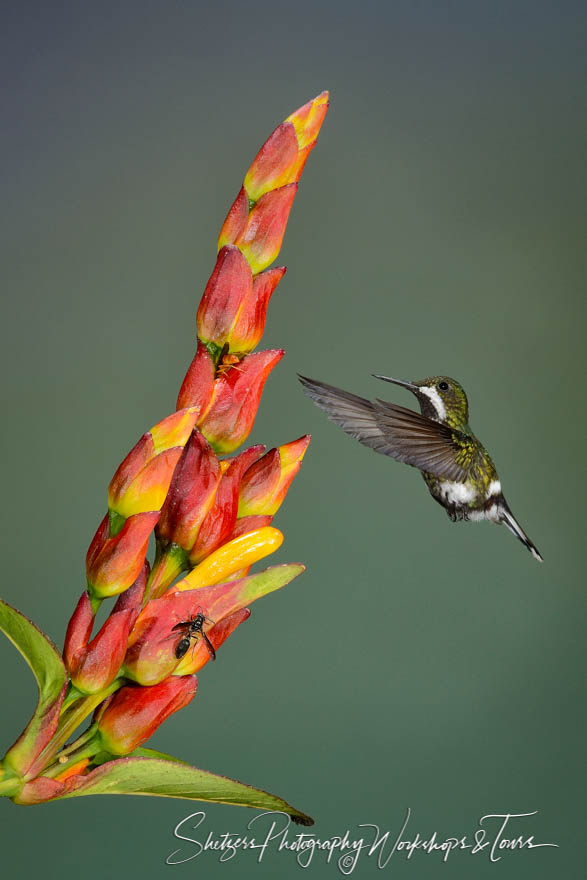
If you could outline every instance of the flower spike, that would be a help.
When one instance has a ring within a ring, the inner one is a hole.
[[[266,379],[285,353],[281,349],[256,351],[264,331],[269,303],[286,270],[271,265],[279,253],[301,175],[329,106],[325,91],[282,121],[259,150],[220,231],[216,261],[196,314],[197,348],[179,391],[176,411],[145,432],[117,469],[108,488],[108,509],[86,554],[87,590],[83,592],[67,626],[63,655],[25,618],[0,600],[0,624],[32,667],[39,687],[39,704],[24,732],[0,762],[0,793],[23,805],[92,794],[143,794],[198,799],[287,812],[295,821],[311,825],[313,820],[281,799],[225,777],[216,776],[141,746],[171,714],[190,703],[197,691],[197,674],[218,654],[227,638],[249,617],[251,603],[290,582],[304,570],[303,564],[278,565],[250,575],[250,567],[281,547],[284,535],[270,524],[301,465],[309,435],[269,451],[259,444],[228,458],[251,433]],[[92,634],[102,600],[118,597],[104,623]],[[157,541],[152,571],[146,557],[152,533]],[[89,727],[79,735],[80,724],[92,717]]]

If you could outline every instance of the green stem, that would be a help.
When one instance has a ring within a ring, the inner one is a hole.
[[[60,714],[61,718],[74,703],[85,696],[82,692],[77,689],[74,684],[70,680],[68,687],[61,709]]]
[[[58,759],[69,756],[88,742],[94,735],[97,728],[95,724],[93,724],[72,743],[62,749],[59,753]]]
[[[19,792],[23,785],[23,782],[17,777],[12,777],[0,781],[0,797],[12,797]]]
[[[71,766],[86,757],[92,757],[98,753],[102,748],[99,736],[97,736],[97,726],[94,724],[72,744],[60,752],[57,761],[43,771],[42,776],[52,778],[57,776],[67,769],[67,765]]]
[[[148,579],[143,600],[143,608],[150,599],[159,598],[165,591],[182,572],[188,569],[187,555],[185,550],[177,544],[169,544],[164,550],[158,542],[154,563]]]
[[[64,744],[74,731],[97,707],[101,703],[111,694],[120,688],[123,682],[121,679],[115,679],[110,685],[96,694],[88,695],[65,716],[61,720],[59,728],[51,744],[59,742],[59,749]]]
[[[99,693],[86,696],[62,715],[58,729],[52,739],[38,757],[26,775],[30,778],[40,775],[53,760],[75,730],[106,698],[122,686],[124,679],[117,679]]]

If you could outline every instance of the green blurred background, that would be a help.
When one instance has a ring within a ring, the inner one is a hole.
[[[251,441],[277,445],[309,431],[314,437],[303,468],[276,522],[287,538],[275,561],[306,561],[305,577],[262,602],[203,674],[196,703],[168,721],[150,743],[200,766],[272,790],[312,815],[323,839],[369,821],[397,833],[410,806],[410,832],[471,835],[483,813],[540,811],[515,830],[561,846],[507,855],[495,866],[484,856],[393,858],[387,869],[402,877],[583,877],[584,652],[583,547],[585,402],[584,398],[585,6],[574,2],[247,2],[36,3],[5,5],[2,42],[3,141],[2,504],[3,597],[29,615],[58,642],[82,589],[84,552],[105,509],[105,489],[115,467],[140,434],[169,412],[194,347],[194,312],[214,261],[216,234],[258,145],[287,114],[326,87],[332,91],[331,110],[301,183],[279,262],[290,268],[271,305],[263,347],[285,347],[288,355],[269,380]],[[504,528],[452,525],[413,470],[370,453],[328,422],[300,391],[296,370],[371,397],[380,394],[412,407],[412,396],[371,379],[372,371],[414,378],[442,372],[460,378],[470,395],[473,426],[496,460],[511,505],[547,560],[541,567]],[[223,865],[211,854],[179,867],[165,867],[176,822],[200,807],[172,799],[86,798],[26,810],[0,801],[3,864],[16,876],[103,877],[105,872],[137,876],[300,877],[292,856],[269,854],[260,866],[246,853]],[[12,742],[30,716],[35,694],[31,676],[10,645],[1,640],[2,750]],[[210,805],[206,829],[244,831],[251,811]],[[334,878],[338,870],[316,855],[310,874]],[[361,859],[353,877],[379,876],[373,859]]]

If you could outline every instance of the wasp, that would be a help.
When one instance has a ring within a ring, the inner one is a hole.
[[[181,659],[187,652],[193,639],[196,643],[199,637],[203,639],[212,660],[216,660],[216,653],[214,648],[203,628],[205,623],[214,623],[211,619],[207,618],[200,609],[195,615],[190,615],[189,619],[178,623],[172,628],[172,632],[182,630],[182,636],[175,649],[175,654],[176,658]]]

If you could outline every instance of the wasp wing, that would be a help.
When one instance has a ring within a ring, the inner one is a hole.
[[[209,652],[212,660],[216,660],[216,652],[214,647],[206,634],[202,629],[201,634]]]

